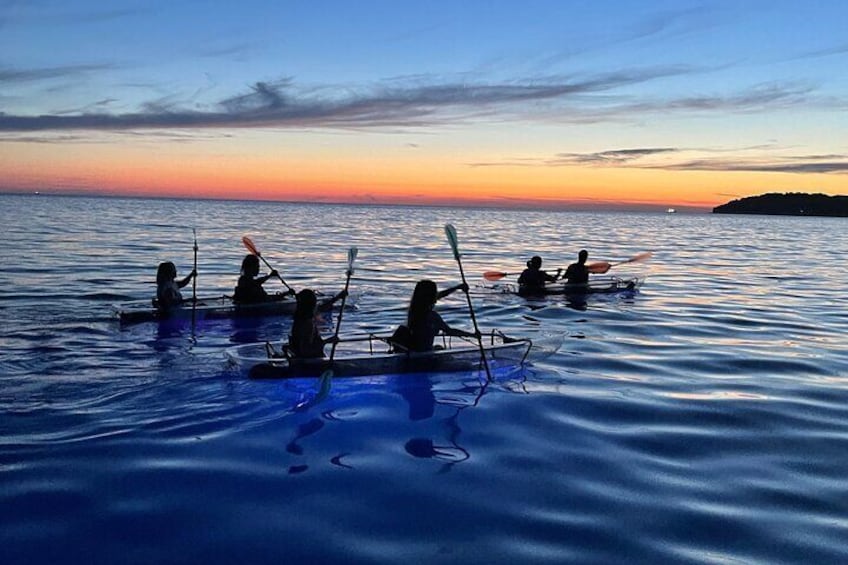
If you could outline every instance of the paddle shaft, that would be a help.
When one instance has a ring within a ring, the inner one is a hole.
[[[197,257],[198,247],[196,237],[196,230],[193,229],[194,234],[193,253],[193,266],[194,276],[192,280],[192,299],[195,304],[197,300],[196,295],[197,264]]]
[[[345,293],[342,298],[339,315],[338,317],[334,335],[335,338],[331,348],[329,359],[329,363],[332,363],[337,344],[337,340],[339,333],[344,311],[345,304],[348,292],[352,271],[352,269],[348,269],[344,289]]]
[[[261,254],[257,252],[256,255],[262,260],[266,267],[273,271],[275,270],[269,263]],[[293,293],[295,292],[293,288],[283,279],[279,273],[276,273],[277,278]]]
[[[459,269],[462,282],[466,290],[464,290],[473,326],[478,337],[478,345],[481,353],[481,357],[485,368],[488,381],[492,380],[491,372],[488,363],[485,351],[474,311],[473,306],[464,272],[458,247],[458,243],[455,228],[449,224],[445,226],[445,230],[452,248],[453,253]]]

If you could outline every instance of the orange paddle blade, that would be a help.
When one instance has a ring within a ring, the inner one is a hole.
[[[650,258],[654,254],[651,252],[643,252],[636,255],[630,259],[624,262],[628,263],[645,261]]]
[[[259,252],[250,238],[244,235],[242,239],[243,244],[250,253],[254,255],[259,256],[261,252]]]
[[[483,274],[483,277],[487,280],[492,281],[496,281],[508,276],[509,273],[502,272],[496,271],[488,271]]]
[[[598,262],[587,265],[587,269],[590,273],[599,274],[603,274],[607,272],[611,268],[612,264],[608,262],[602,261],[603,262]]]

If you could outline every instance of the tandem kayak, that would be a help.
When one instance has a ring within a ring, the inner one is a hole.
[[[637,291],[644,280],[639,278],[597,277],[591,279],[585,284],[549,283],[542,289],[527,289],[517,284],[509,283],[478,287],[488,293],[511,294],[526,296],[572,295],[608,294]]]
[[[269,301],[253,304],[236,304],[230,296],[223,295],[218,297],[199,298],[194,303],[189,299],[179,306],[165,310],[155,307],[150,299],[127,302],[113,306],[114,313],[122,324],[132,324],[157,321],[223,319],[291,315],[295,312],[296,300],[291,295],[271,295]],[[332,296],[319,296],[319,306],[328,303]],[[348,304],[352,304],[349,297]]]
[[[445,338],[442,347],[428,352],[391,352],[387,336],[371,335],[340,340],[332,364],[327,358],[307,359],[290,358],[269,343],[256,343],[230,347],[225,352],[230,361],[251,378],[278,378],[317,377],[328,369],[332,369],[334,377],[347,377],[421,373],[449,373],[483,371],[480,345],[476,342],[460,338]],[[534,340],[509,338],[498,331],[483,337],[483,350],[491,371],[522,366],[528,362],[532,350],[534,359],[545,357],[558,350],[563,340],[563,335],[549,336],[534,344]]]

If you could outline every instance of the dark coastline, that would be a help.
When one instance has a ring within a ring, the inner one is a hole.
[[[713,208],[712,213],[717,214],[754,214],[777,215],[848,217],[848,196],[830,196],[823,194],[789,193],[770,193],[761,195],[734,200],[722,205]]]

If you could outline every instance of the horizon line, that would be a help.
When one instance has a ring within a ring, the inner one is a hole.
[[[154,200],[170,200],[271,203],[311,205],[396,207],[435,208],[459,208],[493,210],[576,212],[648,212],[665,213],[670,209],[685,213],[710,213],[715,206],[707,205],[637,203],[610,203],[601,200],[596,204],[584,201],[578,204],[564,200],[529,200],[525,203],[489,201],[450,201],[414,202],[390,201],[314,200],[225,197],[182,195],[168,196],[164,195],[105,193],[96,191],[74,190],[66,191],[62,190],[8,189],[0,188],[0,195],[78,197]]]

